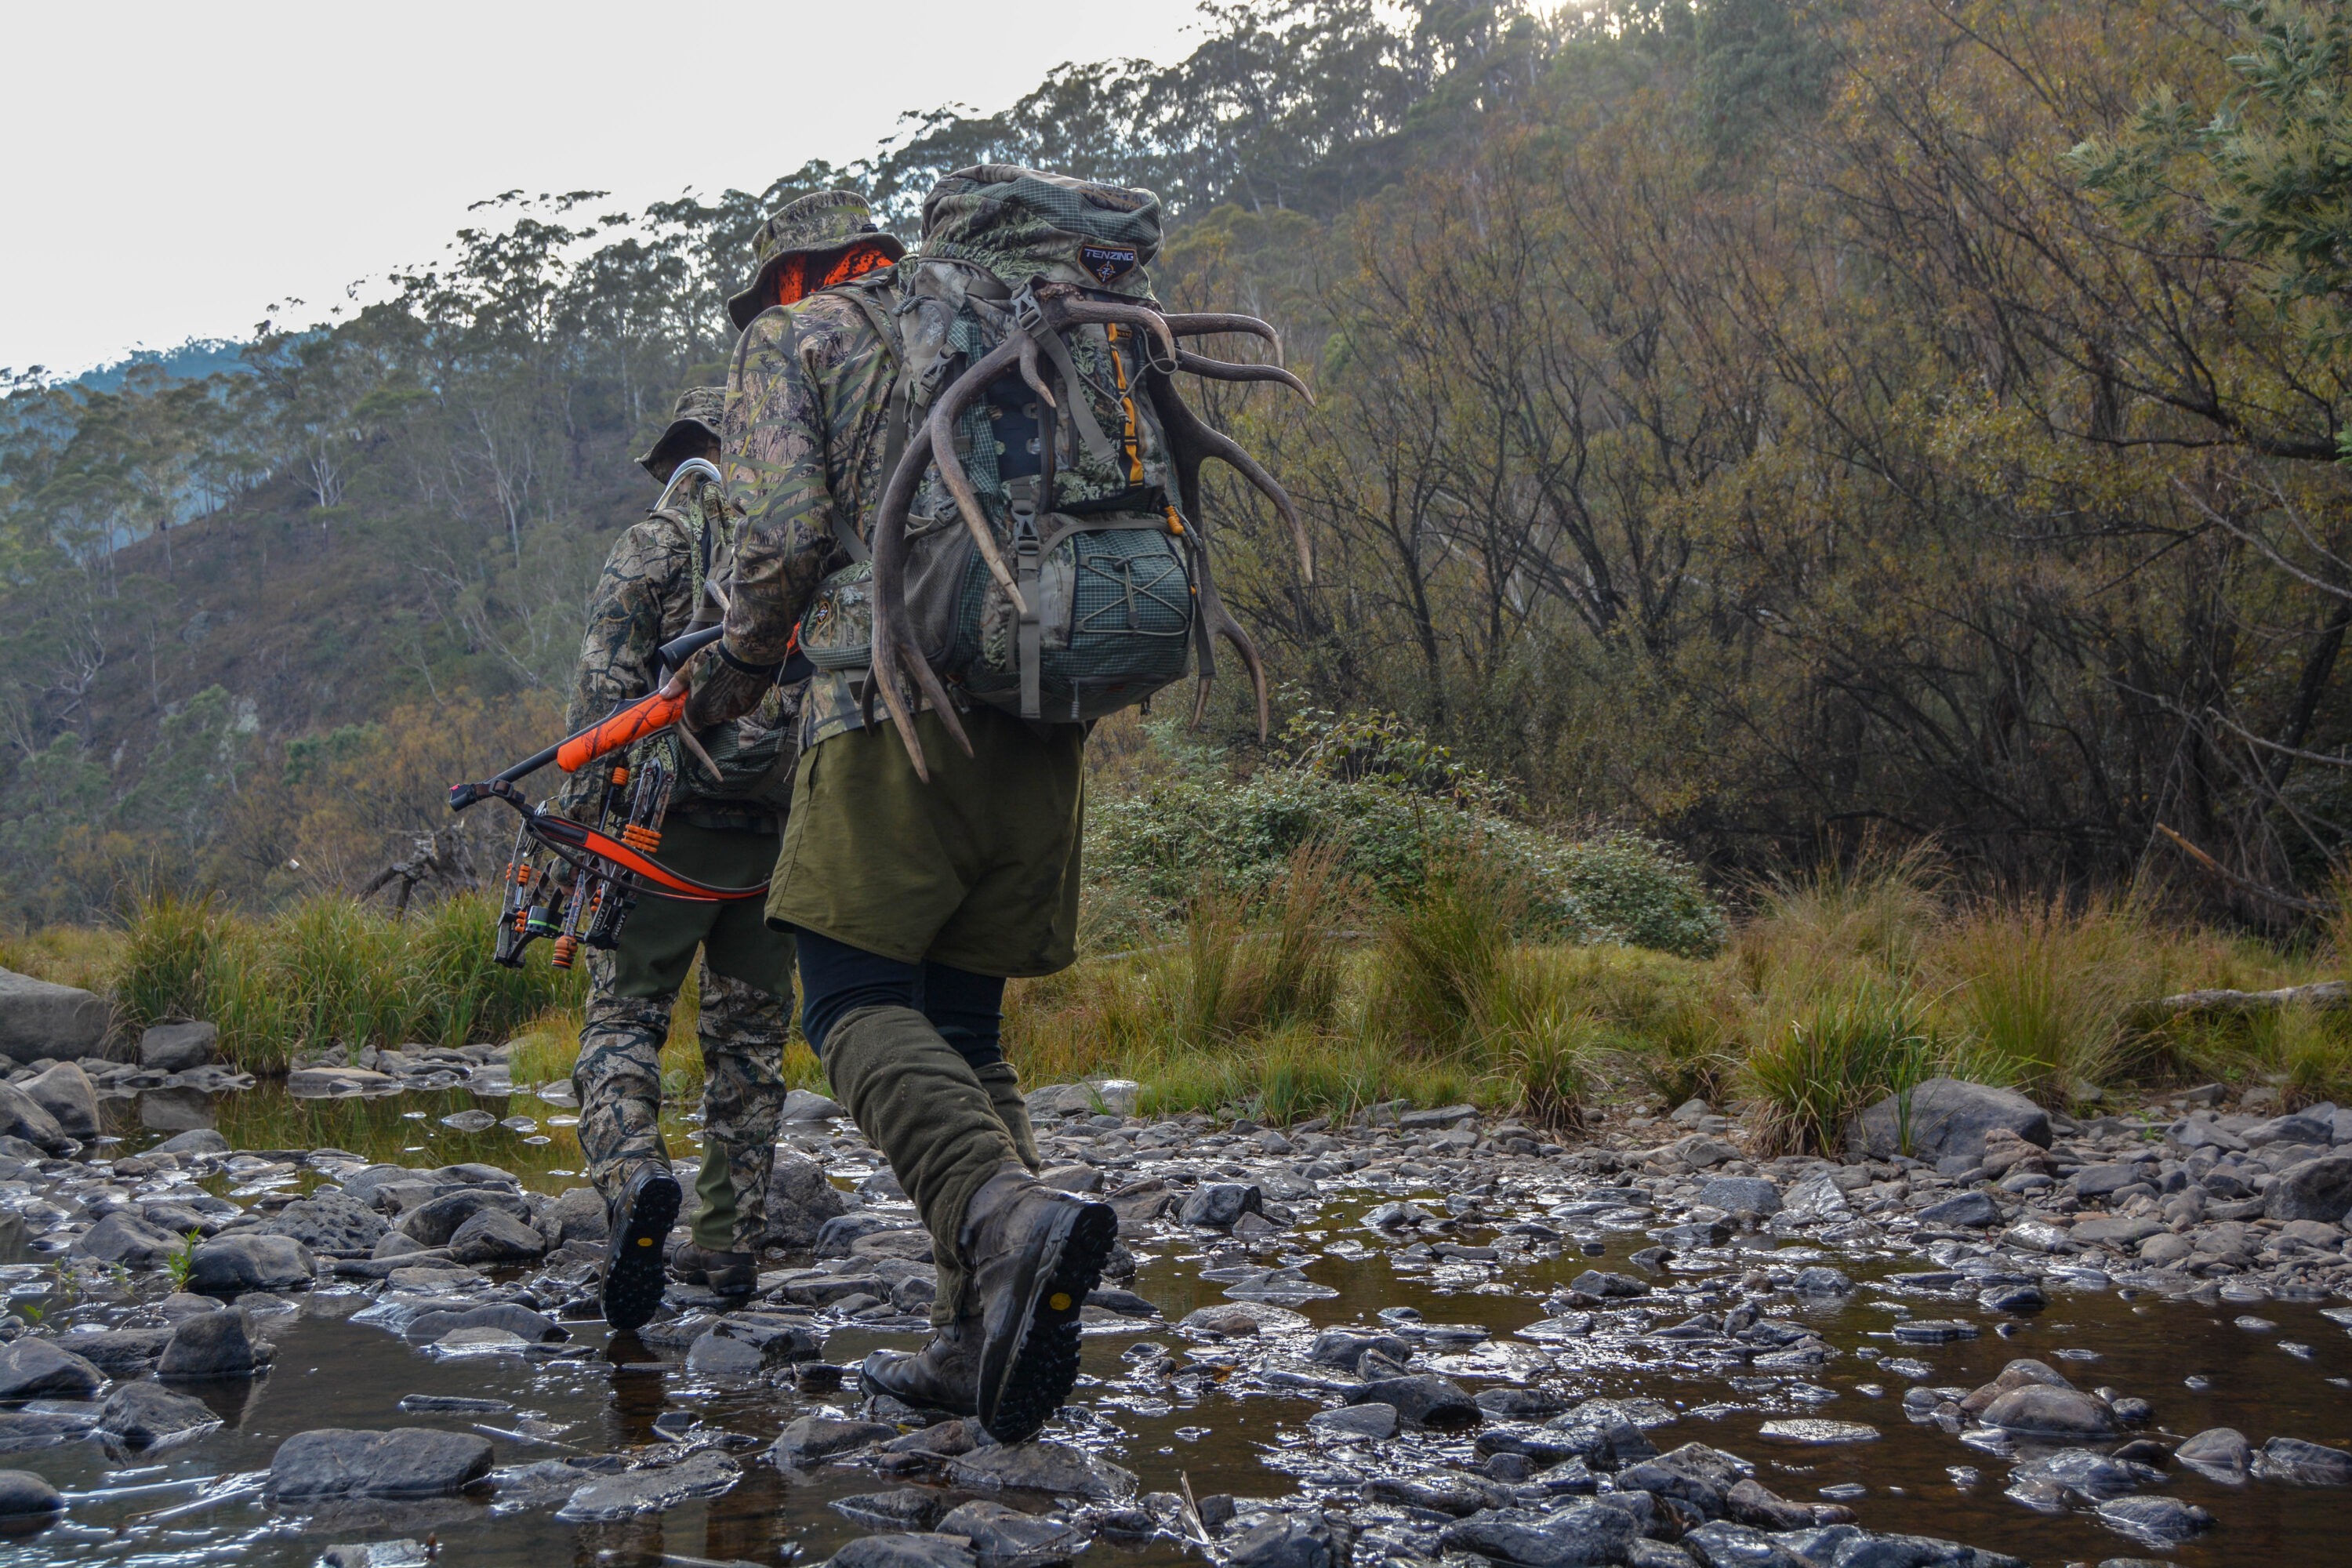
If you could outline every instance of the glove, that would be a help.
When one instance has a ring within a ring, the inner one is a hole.
[[[753,710],[775,684],[774,670],[745,670],[721,658],[717,645],[698,657],[688,671],[689,693],[682,719],[687,726],[698,730],[735,719]]]

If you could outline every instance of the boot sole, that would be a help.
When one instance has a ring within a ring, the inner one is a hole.
[[[1027,1292],[1028,1300],[1018,1327],[1005,1337],[1014,1347],[999,1370],[990,1364],[996,1357],[984,1354],[980,1402],[982,1425],[999,1443],[1014,1444],[1033,1436],[1065,1403],[1076,1377],[1081,1344],[1081,1311],[1087,1297],[1094,1289],[1117,1241],[1118,1215],[1107,1204],[1074,1204],[1066,1219],[1047,1235]]]
[[[601,1300],[608,1326],[615,1331],[633,1331],[651,1321],[659,1308],[666,1287],[664,1245],[680,1207],[683,1193],[674,1178],[664,1177],[647,1182],[636,1195],[609,1249]]]

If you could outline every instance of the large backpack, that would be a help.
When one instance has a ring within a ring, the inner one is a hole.
[[[983,165],[948,176],[925,202],[922,250],[895,268],[895,293],[849,288],[897,356],[884,473],[894,482],[874,516],[873,554],[830,578],[802,626],[802,647],[819,668],[859,671],[891,645],[940,709],[936,674],[945,674],[970,698],[1037,722],[1082,722],[1142,702],[1183,677],[1197,657],[1203,676],[1213,668],[1212,636],[1234,638],[1258,677],[1255,651],[1217,603],[1198,519],[1199,458],[1229,454],[1171,440],[1169,415],[1217,443],[1173,398],[1166,378],[1180,366],[1171,330],[1151,299],[1148,268],[1160,244],[1160,205],[1153,195],[1008,166]],[[905,726],[895,684],[868,680],[866,709],[879,694]],[[995,359],[1002,372],[977,383],[969,373]],[[963,405],[952,420],[933,417],[950,397]],[[959,509],[956,480],[965,480],[971,514]]]

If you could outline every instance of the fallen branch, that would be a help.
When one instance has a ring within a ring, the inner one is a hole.
[[[2132,1010],[2134,1018],[2145,1026],[2187,1016],[2253,1016],[2301,1006],[2330,1011],[2352,1007],[2352,989],[2343,981],[2326,981],[2255,993],[2227,989],[2197,990],[2176,994],[2139,1005]]]
[[[2308,913],[2329,914],[2336,912],[2336,905],[2285,893],[2230,870],[2206,851],[2164,823],[2155,823],[2156,829],[2186,853],[2200,867],[2228,884],[2281,907]]]

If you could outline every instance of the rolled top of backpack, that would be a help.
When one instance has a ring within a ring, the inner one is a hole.
[[[955,172],[942,179],[924,202],[921,254],[975,262],[1015,287],[1036,278],[1140,299],[1151,293],[1147,269],[1160,245],[1162,212],[1158,196],[1148,189],[1118,187],[1013,165],[982,164]]]

